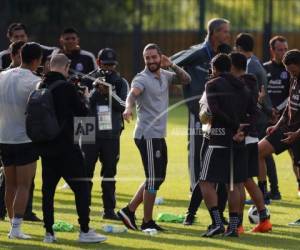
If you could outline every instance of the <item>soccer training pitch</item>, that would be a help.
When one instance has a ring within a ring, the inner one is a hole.
[[[261,249],[300,249],[300,228],[287,227],[288,223],[300,218],[300,199],[297,199],[297,186],[288,154],[285,153],[276,158],[280,189],[282,196],[282,200],[273,202],[269,207],[271,212],[271,221],[273,225],[273,232],[265,234],[253,234],[248,232],[237,238],[226,238],[221,237],[209,238],[200,237],[201,233],[205,231],[210,221],[209,215],[203,202],[198,212],[195,225],[186,227],[181,224],[167,223],[160,223],[167,231],[153,236],[147,235],[140,231],[120,233],[103,233],[102,226],[106,224],[121,224],[121,222],[115,222],[102,219],[100,212],[102,211],[102,203],[100,189],[99,164],[96,169],[93,188],[90,226],[108,237],[107,242],[96,244],[85,244],[77,242],[79,228],[77,222],[77,216],[75,208],[74,197],[71,190],[57,190],[55,198],[55,220],[63,220],[76,226],[74,232],[60,232],[56,233],[58,240],[56,244],[47,244],[42,242],[44,235],[44,229],[42,223],[25,222],[22,227],[24,231],[32,236],[32,240],[9,240],[7,236],[9,225],[7,218],[4,222],[0,221],[0,249],[20,249],[24,250],[43,249],[129,249],[173,249]],[[158,197],[163,197],[164,201],[163,205],[155,205],[154,212],[154,220],[159,213],[164,212],[182,214],[186,212],[189,200],[189,179],[187,163],[187,137],[185,131],[187,127],[187,114],[185,106],[180,106],[169,113],[167,142],[169,160],[166,180],[158,193]],[[132,133],[135,121],[127,125],[121,137],[121,153],[117,178],[117,209],[124,207],[131,198],[144,178],[143,168],[141,164],[140,156],[132,138]],[[41,204],[41,167],[39,162],[35,183],[34,210],[40,218],[42,217]],[[248,205],[244,212],[244,228],[248,231],[254,226],[249,223],[247,216]],[[140,226],[144,207],[140,206],[136,213],[138,226]],[[60,180],[59,187],[64,183]]]

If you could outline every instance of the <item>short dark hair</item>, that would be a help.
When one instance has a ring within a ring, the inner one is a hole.
[[[27,29],[25,25],[21,23],[13,23],[11,24],[10,24],[7,30],[7,37],[10,38],[13,34],[14,31],[20,30],[24,30],[24,31],[27,35],[28,33]]]
[[[229,54],[230,58],[231,58],[231,62],[232,66],[234,66],[236,69],[246,71],[247,65],[247,60],[246,56],[241,53],[237,52],[233,52]]]
[[[215,67],[217,71],[222,72],[230,72],[231,68],[231,61],[230,57],[226,54],[222,53],[219,53],[213,58],[211,62],[213,67]]]
[[[252,35],[248,33],[241,33],[236,37],[235,44],[236,47],[240,47],[243,51],[248,52],[249,52],[253,51],[254,45],[254,40]]]
[[[276,36],[272,38],[271,39],[269,42],[269,44],[270,48],[274,50],[275,48],[275,44],[277,41],[282,42],[287,42],[287,39],[285,37],[281,36]]]
[[[153,43],[151,43],[147,44],[144,48],[143,53],[147,50],[154,49],[156,49],[158,53],[159,54],[160,54],[161,56],[162,52],[160,48],[157,44]]]
[[[229,45],[225,43],[221,44],[220,44],[217,49],[218,54],[219,53],[223,53],[228,54],[232,52],[232,47]]]
[[[38,43],[32,42],[28,42],[23,45],[21,49],[21,55],[22,63],[29,64],[33,62],[34,60],[39,59],[42,57],[42,51],[41,47]]]
[[[14,57],[18,52],[19,54],[19,52],[21,48],[25,43],[24,41],[16,41],[14,42],[9,46],[11,51],[11,53]]]
[[[282,62],[283,60],[284,65],[288,66],[289,65],[293,64],[298,65],[300,65],[300,50],[296,49],[292,49],[294,50],[290,50],[286,52],[284,56]]]
[[[65,27],[61,34],[63,35],[66,34],[73,34],[74,33],[78,36],[79,36],[79,32],[74,28],[72,27],[67,27],[66,29]]]

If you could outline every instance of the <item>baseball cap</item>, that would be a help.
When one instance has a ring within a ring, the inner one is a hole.
[[[115,64],[119,63],[117,61],[117,57],[116,53],[113,49],[109,48],[103,48],[105,49],[101,49],[98,54],[98,59],[102,62],[100,63],[107,64]]]

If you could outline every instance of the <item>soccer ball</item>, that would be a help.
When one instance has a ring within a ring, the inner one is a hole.
[[[250,207],[248,211],[248,217],[251,224],[258,224],[259,222],[259,213],[256,206],[255,207],[254,205]],[[270,211],[268,207],[266,206],[267,213],[268,217],[269,220],[270,217]]]

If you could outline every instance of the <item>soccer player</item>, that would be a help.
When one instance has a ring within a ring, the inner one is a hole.
[[[287,52],[288,48],[288,44],[286,38],[281,36],[275,36],[270,40],[269,44],[270,46],[271,60],[263,64],[267,73],[268,81],[268,88],[267,86],[268,93],[272,102],[273,110],[275,116],[273,120],[270,125],[274,125],[278,120],[283,112],[286,106],[288,100],[290,84],[290,76],[288,72],[282,62],[283,56]],[[268,195],[271,199],[280,200],[281,196],[278,186],[278,180],[277,175],[276,168],[273,168],[273,165],[267,165],[267,172],[270,184],[270,191]],[[292,157],[291,150],[289,150],[293,163],[293,167],[296,178],[298,181],[298,188],[300,191],[300,179],[297,164]]]
[[[185,69],[191,76],[192,80],[191,84],[183,87],[184,99],[185,97],[188,110],[188,117],[189,121],[188,130],[188,166],[190,178],[190,189],[192,194],[188,210],[184,221],[184,225],[189,225],[193,224],[197,210],[202,200],[202,195],[198,185],[200,166],[200,150],[204,140],[201,129],[202,125],[199,119],[199,101],[204,90],[205,84],[208,79],[211,59],[218,53],[219,46],[227,42],[230,37],[230,24],[228,20],[221,18],[210,19],[207,25],[208,34],[204,42],[200,44],[193,46],[187,50],[179,52],[172,56],[172,61]],[[226,191],[224,186],[220,185],[219,192]],[[225,195],[225,203],[226,204],[227,197]]]
[[[280,119],[274,126],[268,127],[266,132],[267,136],[259,142],[258,146],[259,154],[259,162],[260,168],[266,168],[265,164],[265,158],[274,153],[279,154],[283,152],[288,149],[291,149],[296,162],[300,161],[299,147],[300,149],[300,94],[300,85],[299,81],[300,77],[300,51],[295,49],[290,51],[286,52],[283,58],[283,62],[285,66],[291,77],[289,98],[288,103]],[[300,225],[300,219],[295,223]]]
[[[27,27],[22,23],[13,23],[9,25],[7,32],[7,37],[11,43],[18,41],[28,42],[28,34]],[[0,52],[0,70],[2,70],[10,66],[11,61],[10,54],[10,48],[7,49]],[[47,57],[54,51],[55,47],[51,47],[43,45],[40,45],[43,54],[42,63],[43,64]]]
[[[247,58],[242,54],[238,52],[234,52],[230,54],[230,56],[232,62],[231,73],[236,77],[241,79],[245,84],[251,94],[249,102],[249,107],[246,121],[244,121],[250,125],[247,129],[245,140],[247,151],[247,179],[244,184],[245,187],[250,195],[256,206],[259,213],[260,223],[251,231],[256,232],[267,232],[271,230],[272,226],[269,221],[266,208],[264,202],[263,196],[261,191],[252,178],[258,175],[258,134],[256,128],[257,109],[258,95],[258,90],[257,81],[254,75],[250,74],[246,74]],[[242,224],[243,224],[243,214],[245,198],[245,194],[243,191],[242,196],[242,200],[240,212],[240,218],[238,230],[239,234],[243,233],[244,231]]]
[[[259,92],[259,96],[258,105],[259,107],[258,111],[256,127],[258,134],[258,138],[260,139],[264,137],[266,128],[269,121],[272,117],[272,106],[270,98],[267,92],[267,80],[266,73],[263,67],[258,58],[254,55],[253,51],[254,47],[254,40],[251,34],[245,33],[240,33],[236,38],[235,42],[235,46],[237,51],[243,54],[247,57],[247,65],[246,72],[249,73],[254,74],[257,80]],[[263,173],[261,168],[259,172],[258,184],[263,193],[266,205],[270,203],[270,199],[267,195],[267,188],[266,177],[262,177],[267,173]],[[271,164],[276,165],[271,155],[267,159],[267,164]],[[253,200],[247,200],[245,204],[253,204]],[[258,142],[258,139],[255,140]]]
[[[70,27],[64,29],[60,36],[59,42],[60,40],[61,49],[58,49],[53,52],[53,55],[59,53],[63,53],[71,60],[70,71],[70,75],[78,75],[87,74],[97,68],[96,60],[94,55],[91,52],[81,49],[80,45],[80,41],[79,32],[75,29]]]
[[[246,113],[247,109],[247,101],[249,97],[244,86],[243,82],[239,80],[229,73],[231,68],[231,61],[228,55],[220,53],[212,59],[213,77],[206,85],[206,91],[208,106],[212,114],[209,145],[204,157],[204,162],[201,167],[200,176],[200,185],[203,196],[212,219],[212,224],[202,236],[207,237],[211,237],[215,235],[224,233],[225,229],[223,224],[218,206],[217,194],[215,188],[215,183],[226,183],[228,187],[229,223],[227,231],[223,236],[238,236],[237,228],[239,220],[238,215],[239,215],[243,184],[246,179],[246,150],[244,144],[244,135],[241,124]]]
[[[42,50],[38,43],[26,43],[21,50],[21,66],[5,71],[0,74],[0,103],[1,107],[0,112],[0,153],[4,168],[5,180],[5,202],[8,214],[11,224],[11,228],[8,234],[9,238],[29,239],[31,237],[21,231],[21,226],[26,207],[28,200],[30,187],[34,178],[36,169],[36,163],[38,156],[34,147],[31,141],[26,134],[25,119],[26,104],[30,93],[34,90],[41,79],[34,74],[41,62],[42,58]]]
[[[132,116],[133,110],[133,106],[136,102],[137,108],[137,121],[134,134],[135,142],[140,152],[146,176],[146,181],[142,183],[135,195],[126,207],[121,209],[118,213],[123,222],[129,229],[136,230],[138,229],[135,222],[135,212],[138,206],[143,202],[144,206],[144,216],[141,228],[143,230],[153,228],[159,230],[163,230],[160,226],[155,223],[152,216],[154,203],[157,191],[164,180],[166,175],[167,161],[167,146],[165,141],[168,104],[168,90],[170,84],[189,84],[191,80],[189,74],[172,62],[169,58],[162,54],[161,49],[155,44],[147,44],[143,50],[143,54],[145,65],[145,69],[136,75],[132,82],[130,91],[126,101],[126,107],[123,116],[125,120],[129,121]],[[162,69],[164,67],[172,69],[175,73]]]

